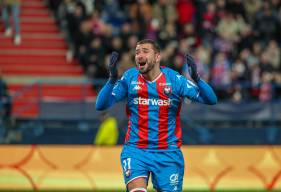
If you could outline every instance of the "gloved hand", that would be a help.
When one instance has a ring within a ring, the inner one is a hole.
[[[109,65],[108,67],[109,73],[109,79],[110,83],[114,83],[116,82],[118,78],[117,63],[119,57],[119,53],[114,51],[111,53]]]
[[[185,60],[188,66],[189,73],[192,79],[197,83],[200,79],[200,77],[197,71],[197,67],[195,62],[193,58],[190,54],[186,54],[185,56]]]

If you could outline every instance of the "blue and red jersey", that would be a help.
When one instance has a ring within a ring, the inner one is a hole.
[[[168,68],[161,68],[161,74],[153,81],[146,80],[136,68],[131,68],[123,74],[122,78],[113,86],[107,85],[109,88],[103,88],[97,99],[98,110],[110,107],[113,103],[127,99],[127,104],[126,109],[128,117],[128,127],[125,140],[126,144],[137,148],[162,150],[163,149],[178,149],[182,144],[182,132],[180,124],[180,112],[183,98],[188,98],[191,100],[206,103],[206,96],[200,96],[200,87],[199,87],[181,75],[173,70]],[[202,86],[209,86],[200,79]],[[207,87],[207,92],[213,90],[209,87]]]

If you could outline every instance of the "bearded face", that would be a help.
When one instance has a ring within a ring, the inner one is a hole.
[[[156,52],[155,51],[152,46],[153,45],[146,43],[148,44],[141,44],[137,45],[136,49],[135,58],[136,65],[139,70],[141,74],[145,74],[152,70],[153,68],[158,67],[159,67],[160,59],[160,54]]]

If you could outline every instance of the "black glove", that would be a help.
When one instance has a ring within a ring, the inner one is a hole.
[[[192,79],[197,83],[200,79],[200,77],[197,71],[197,67],[195,62],[193,58],[190,54],[186,54],[185,57],[186,62],[188,66],[189,73]]]
[[[111,83],[115,83],[116,82],[118,78],[117,63],[119,57],[119,53],[118,53],[114,51],[111,53],[109,65],[108,67],[109,73],[109,80]]]

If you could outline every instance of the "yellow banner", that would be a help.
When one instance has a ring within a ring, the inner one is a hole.
[[[0,189],[38,189],[42,190],[51,189],[71,189],[86,190],[109,189],[113,190],[124,189],[124,186],[120,161],[121,146],[107,147],[102,147],[74,145],[50,145],[46,146],[26,145],[1,145],[0,150]],[[186,167],[185,166],[184,189],[254,189],[258,190],[265,189],[281,189],[281,146],[184,146],[182,149],[185,159]]]

